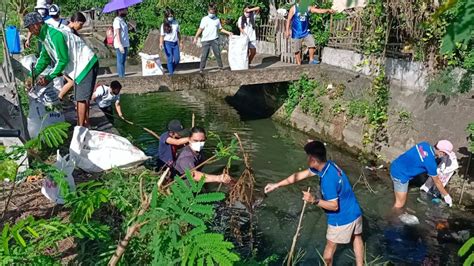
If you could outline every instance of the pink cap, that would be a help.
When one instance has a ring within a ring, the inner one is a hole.
[[[436,148],[441,151],[449,155],[453,152],[453,145],[450,141],[446,140],[441,140],[436,144]]]

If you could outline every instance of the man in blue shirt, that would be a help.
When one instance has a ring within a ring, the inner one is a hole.
[[[304,42],[309,49],[309,64],[318,64],[319,62],[314,59],[314,55],[316,47],[314,38],[310,33],[309,24],[310,14],[313,13],[323,14],[326,13],[334,13],[334,11],[330,9],[320,9],[314,6],[309,6],[309,3],[300,3],[304,1],[299,0],[295,5],[290,8],[287,19],[286,24],[286,30],[285,34],[286,38],[290,38],[290,23],[291,25],[291,41],[292,49],[295,53],[295,57],[297,65],[301,65],[302,58],[301,57],[301,53],[302,43]],[[305,2],[309,2],[308,0],[304,0]]]
[[[332,265],[334,254],[338,244],[346,244],[353,240],[353,246],[356,259],[356,265],[360,266],[363,265],[364,251],[362,236],[362,212],[348,179],[344,172],[333,162],[326,159],[326,150],[324,144],[318,141],[313,141],[306,144],[304,149],[308,157],[308,162],[309,168],[300,172],[294,173],[287,178],[277,183],[266,184],[265,193],[268,193],[278,188],[289,185],[294,183],[316,175],[320,176],[320,185],[322,197],[320,200],[308,192],[303,192],[303,200],[322,208],[326,212],[328,227],[326,237],[327,241],[323,256],[324,260],[327,265]]]
[[[390,172],[394,187],[395,198],[394,209],[402,209],[406,203],[409,181],[420,174],[426,173],[431,177],[446,203],[450,206],[452,206],[452,199],[444,187],[438,176],[436,158],[440,158],[449,155],[449,151],[452,151],[453,145],[447,140],[440,140],[434,148],[427,142],[420,142],[401,155],[392,162],[390,168]]]

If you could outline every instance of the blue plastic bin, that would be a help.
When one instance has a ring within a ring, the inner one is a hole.
[[[10,54],[18,54],[21,52],[20,37],[18,29],[14,26],[7,26],[5,31],[6,33],[6,40],[8,49]]]

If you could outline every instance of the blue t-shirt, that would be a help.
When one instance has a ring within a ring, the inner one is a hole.
[[[417,144],[401,155],[393,161],[390,167],[390,172],[392,177],[400,180],[401,183],[406,183],[418,175],[426,172],[430,176],[437,176],[437,165],[436,160],[435,153],[432,146],[427,142],[422,142]]]
[[[170,138],[169,131],[167,131],[160,136],[158,151],[158,157],[161,161],[171,167],[174,163],[175,158],[175,154],[173,154],[172,145],[167,143],[166,141],[169,136]]]
[[[332,211],[326,210],[328,225],[339,226],[348,224],[354,221],[362,215],[362,212],[351,186],[349,180],[343,171],[332,161],[328,161],[321,172],[320,172],[313,168],[309,169],[312,173],[320,177],[320,184],[322,196],[322,199],[326,201],[338,200],[338,205],[339,207],[337,211]]]
[[[305,37],[310,34],[309,25],[309,12],[307,11],[303,13],[300,13],[298,5],[296,3],[295,8],[295,12],[291,22],[292,38],[295,39],[301,39]]]

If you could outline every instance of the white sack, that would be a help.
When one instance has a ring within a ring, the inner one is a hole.
[[[70,192],[75,191],[75,183],[73,178],[72,173],[74,169],[74,164],[72,160],[68,160],[69,155],[62,157],[57,149],[57,160],[55,164],[54,164],[57,168],[65,173],[65,177],[69,185]],[[61,191],[53,181],[49,178],[45,178],[41,190],[42,194],[52,201],[58,204],[64,204],[64,200],[61,196]]]
[[[131,144],[126,138],[106,132],[90,130],[84,127],[77,126],[74,128],[74,132],[70,147],[70,155],[76,166],[81,169],[87,172],[101,172],[115,167],[119,167],[123,168],[135,166],[147,160],[149,158],[142,151]]]
[[[231,70],[243,70],[248,69],[248,46],[249,40],[246,35],[240,36],[231,36],[229,40],[229,47],[228,60]]]
[[[163,75],[163,71],[161,62],[160,57],[159,55],[151,55],[143,53],[139,53],[140,56],[142,60],[142,76],[144,76]]]

